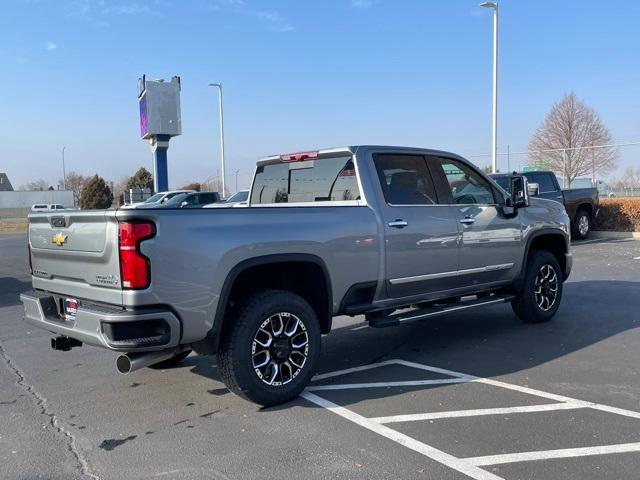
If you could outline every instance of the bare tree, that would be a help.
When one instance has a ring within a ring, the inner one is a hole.
[[[201,191],[206,192],[217,192],[224,198],[228,198],[230,195],[230,191],[228,185],[225,185],[225,195],[222,194],[222,185],[220,179],[217,177],[212,177],[200,183]]]
[[[49,188],[50,184],[46,181],[42,179],[40,179],[35,181],[29,182],[25,184],[20,187],[20,190],[29,191],[41,191],[46,190]]]
[[[628,166],[624,171],[621,177],[615,179],[610,182],[613,188],[621,190],[628,189],[635,189],[640,188],[640,168],[635,169],[631,166]]]
[[[610,132],[600,119],[596,111],[577,98],[574,93],[565,94],[561,101],[554,104],[543,122],[534,133],[529,143],[529,160],[536,164],[543,164],[554,171],[561,172],[570,187],[572,181],[577,177],[595,174],[605,174],[615,168],[618,155],[617,149],[613,147],[595,148],[582,148],[601,145],[609,145],[613,143]]]
[[[71,190],[73,193],[74,201],[74,205],[79,205],[82,190],[88,178],[81,175],[73,171],[66,174],[66,186],[67,190]],[[58,182],[59,189],[62,189],[65,184],[61,178]]]

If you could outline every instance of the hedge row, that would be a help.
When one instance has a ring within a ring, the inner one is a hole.
[[[595,223],[594,230],[611,231],[623,231],[627,232],[634,231],[640,231],[640,198],[631,198],[629,199],[615,198],[600,199],[600,211]]]

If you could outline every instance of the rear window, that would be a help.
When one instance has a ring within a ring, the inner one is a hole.
[[[361,200],[353,158],[346,156],[330,157],[287,163],[277,163],[259,166],[256,171],[251,197],[251,204],[298,203],[305,203],[339,201],[352,201]]]
[[[539,173],[529,172],[525,174],[525,175],[529,183],[538,183],[539,187],[539,193],[551,192],[556,191],[556,188],[551,174],[547,173]]]

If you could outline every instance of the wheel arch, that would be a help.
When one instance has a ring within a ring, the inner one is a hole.
[[[575,222],[578,216],[581,211],[585,211],[589,216],[590,220],[592,220],[594,216],[593,207],[592,203],[587,202],[583,202],[585,203],[581,203],[576,207],[573,221]]]
[[[199,345],[198,351],[205,350],[209,353],[215,353],[218,348],[222,331],[231,309],[242,295],[265,288],[272,288],[292,291],[302,296],[309,303],[319,318],[321,333],[328,333],[331,329],[333,313],[333,304],[331,280],[325,263],[318,255],[300,253],[298,254],[275,254],[262,256],[244,260],[231,269],[224,282],[217,306],[213,325],[206,338],[206,345]]]
[[[569,247],[565,235],[553,229],[543,229],[532,234],[528,239],[524,253],[524,257],[519,276],[515,282],[517,291],[521,288],[523,283],[527,265],[531,252],[538,250],[548,251],[555,256],[559,263],[565,278],[567,277],[567,263],[566,254],[569,253]]]

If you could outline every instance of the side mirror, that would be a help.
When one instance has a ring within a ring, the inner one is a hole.
[[[529,196],[537,196],[539,193],[539,184],[537,183],[528,183],[528,192]]]
[[[510,178],[510,193],[512,201],[512,206],[515,208],[521,208],[529,206],[529,197],[527,185],[527,181],[525,177],[521,175],[515,175]]]

